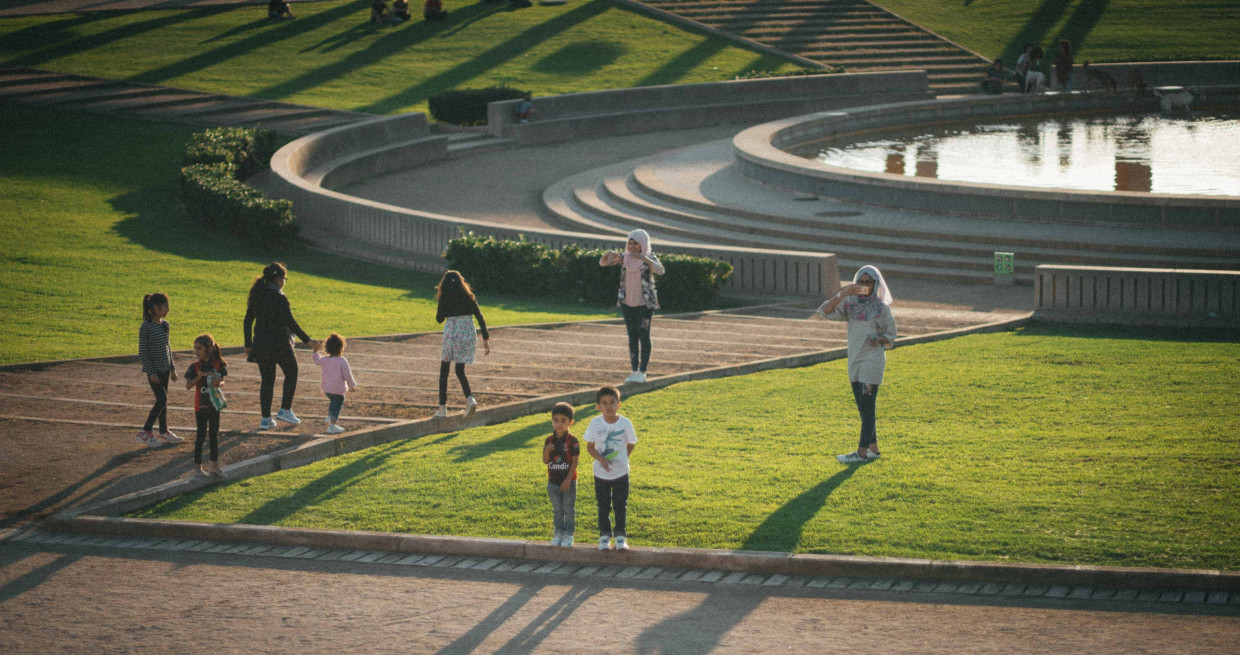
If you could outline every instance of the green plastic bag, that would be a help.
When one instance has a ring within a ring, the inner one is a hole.
[[[213,375],[209,379],[207,384],[208,394],[211,404],[217,412],[221,411],[227,407],[226,399],[221,389],[211,384],[211,381],[218,377]]]

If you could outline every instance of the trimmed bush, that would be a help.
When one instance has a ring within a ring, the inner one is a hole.
[[[293,215],[291,201],[267,199],[262,193],[240,181],[267,167],[276,145],[275,134],[268,131],[242,128],[216,128],[195,134],[187,145],[185,157],[186,166],[181,169],[181,189],[188,213],[205,224],[221,228],[236,236],[252,239],[266,246],[278,246],[289,242],[301,229]]]
[[[474,125],[485,124],[487,119],[487,104],[491,102],[518,99],[523,97],[529,92],[518,89],[503,86],[478,89],[466,89],[452,90],[431,96],[428,100],[429,112],[434,119],[441,122],[462,125]]]
[[[473,287],[480,291],[572,298],[595,304],[615,304],[619,277],[618,268],[599,266],[598,262],[605,250],[587,249],[571,243],[558,251],[545,245],[528,241],[523,235],[517,240],[504,240],[463,231],[461,236],[449,242],[443,254],[450,267],[461,272]],[[718,298],[720,287],[732,274],[732,266],[724,261],[678,254],[664,254],[659,257],[667,272],[656,280],[661,307],[671,310],[695,310],[711,307]]]

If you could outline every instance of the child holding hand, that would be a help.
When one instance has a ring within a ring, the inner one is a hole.
[[[343,337],[333,332],[322,344],[328,355],[320,354],[320,343],[312,343],[314,351],[312,355],[313,362],[321,368],[321,389],[330,401],[326,419],[328,434],[338,434],[346,431],[337,423],[345,398],[346,391],[353,392],[357,387],[347,359],[342,356],[346,343]]]

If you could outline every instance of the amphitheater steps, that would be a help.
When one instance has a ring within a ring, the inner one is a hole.
[[[291,136],[298,136],[328,128],[373,119],[373,115],[302,106],[274,101],[237,97],[23,68],[0,68],[0,102],[54,107],[108,115],[132,116],[199,126],[250,126],[263,127]]]
[[[849,72],[922,69],[927,71],[931,90],[940,96],[973,93],[987,61],[864,0],[708,0],[689,2],[670,0],[642,0],[645,5],[824,64],[844,67]]]

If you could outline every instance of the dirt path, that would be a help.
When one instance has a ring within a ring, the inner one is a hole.
[[[881,653],[1232,653],[1240,632],[1236,607],[1057,601],[963,601],[932,594],[903,594],[627,580],[600,581],[569,576],[485,572],[189,553],[108,554],[98,549],[0,544],[0,651],[7,653],[229,653],[233,652],[362,653]]]

